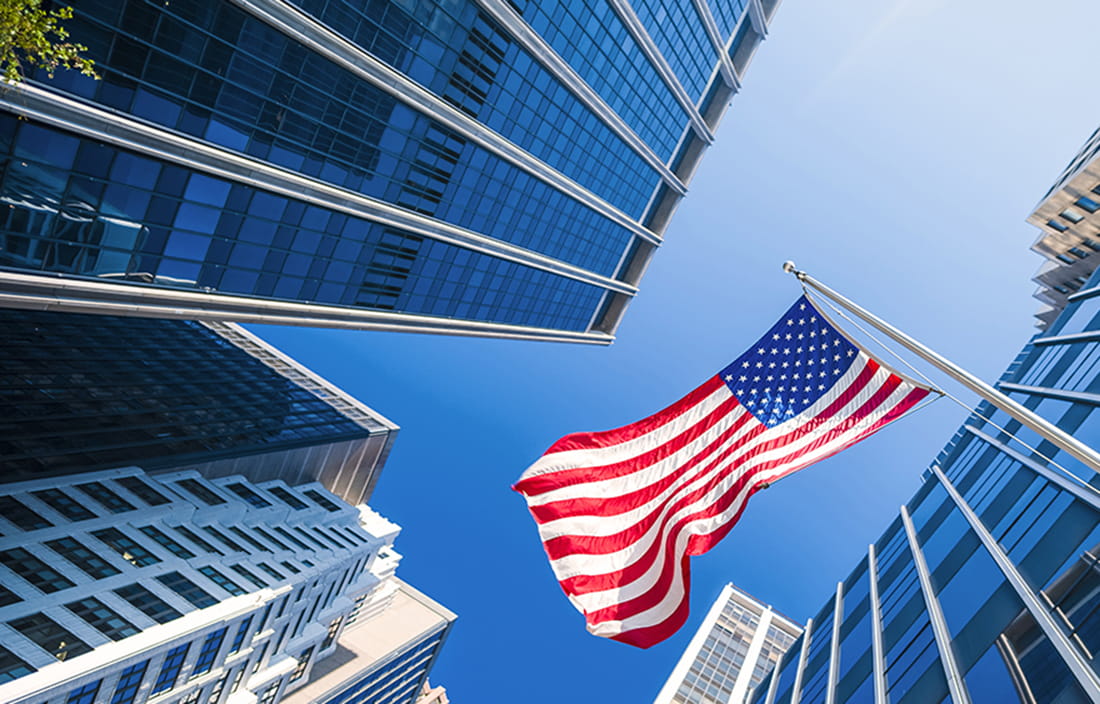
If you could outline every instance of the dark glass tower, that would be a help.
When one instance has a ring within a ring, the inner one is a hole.
[[[292,485],[317,480],[353,505],[368,500],[398,429],[393,423],[234,324],[210,323],[0,309],[0,481],[22,481],[46,476],[136,465],[151,472],[194,467],[210,478],[240,474],[256,482],[281,479]]]
[[[1023,703],[1100,702],[1100,476],[985,403],[977,408],[927,470],[923,485],[807,627],[804,635],[785,655],[772,678],[759,686],[750,700],[757,704],[833,704],[885,702]],[[1073,297],[1047,331],[1033,338],[1001,378],[1000,389],[1092,447],[1100,447],[1100,276],[1099,272]],[[1008,436],[1009,432],[1036,450],[1029,449]]]
[[[64,71],[51,80],[40,74],[0,98],[0,304],[169,317],[321,325],[609,343],[664,230],[775,12],[777,0],[515,0],[365,0],[172,0],[83,0],[70,27],[73,37],[88,45],[104,80],[98,82]]]

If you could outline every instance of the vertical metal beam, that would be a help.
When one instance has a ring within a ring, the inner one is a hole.
[[[765,641],[772,619],[772,610],[769,605],[759,616],[758,624],[745,655],[745,660],[734,683],[729,700],[733,704],[743,704],[746,699],[750,682]]]
[[[1100,512],[1100,494],[1095,489],[1087,488],[1072,481],[1064,475],[1010,447],[999,441],[995,438],[973,426],[965,425],[965,430],[1019,463],[1035,472],[1060,488]]]
[[[607,0],[615,12],[619,16],[628,32],[636,41],[640,49],[653,66],[674,97],[680,104],[700,138],[709,145],[714,142],[714,135],[708,127],[685,89],[647,31],[628,0]]]
[[[939,465],[931,465],[933,473],[979,538],[981,542],[1038,625],[1059,654],[1090,701],[1100,702],[1100,679],[1086,660],[1083,654],[1073,643],[1054,619],[1046,605],[1033,590],[994,537],[945,475]]]
[[[809,648],[813,634],[813,618],[807,620],[804,632],[804,636],[796,671],[795,680],[792,686],[792,692],[789,704],[799,704],[801,696],[802,681],[808,655]]]
[[[726,49],[725,44],[713,15],[705,0],[691,0],[702,23],[706,33],[718,57],[720,72],[724,80],[735,92],[740,89],[740,83]]]
[[[954,656],[950,633],[934,590],[929,571],[911,519],[904,504],[900,512],[917,572],[919,581],[951,697],[954,704],[972,704]]]
[[[780,653],[780,657],[772,671],[769,683],[769,687],[765,698],[763,704],[774,704],[778,689],[778,684],[780,677],[780,672],[779,667],[782,657]]]
[[[833,624],[831,637],[829,665],[825,704],[835,704],[835,691],[839,676],[840,656],[839,642],[841,622],[843,618],[843,582],[838,582],[834,599],[834,607]]]
[[[884,646],[881,607],[878,588],[878,578],[877,561],[874,544],[869,544],[868,549],[868,574],[871,611],[872,645],[872,657],[874,684],[875,704],[888,704]]]
[[[667,166],[645,141],[634,132],[617,112],[594,90],[583,79],[540,35],[531,28],[506,0],[477,0],[478,4],[489,14],[529,53],[552,74],[590,110],[613,131],[658,173],[667,185],[681,195],[687,194],[686,186]]]

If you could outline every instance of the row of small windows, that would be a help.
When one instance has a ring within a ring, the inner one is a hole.
[[[1083,221],[1087,217],[1071,206],[1061,211],[1058,217],[1071,224],[1067,225],[1056,219],[1048,220],[1046,225],[1059,232],[1066,232],[1071,225],[1075,225]],[[1079,196],[1073,204],[1088,214],[1093,214],[1100,210],[1100,200],[1089,196]],[[1090,191],[1100,197],[1100,183]]]
[[[0,496],[0,516],[25,532],[52,527],[55,524],[12,496]],[[30,492],[37,498],[71,521],[89,520],[96,517],[95,513],[59,489],[52,488]],[[73,487],[114,514],[136,510],[135,506],[100,481],[78,484]],[[138,476],[116,478],[117,483],[151,506],[167,504],[170,500]],[[210,487],[196,479],[188,478],[176,482],[177,486],[209,506],[225,504],[227,500]],[[263,508],[273,505],[255,491],[241,483],[233,483],[228,488],[255,508]],[[308,508],[307,504],[283,487],[271,487],[268,492],[296,511]],[[342,508],[315,489],[308,489],[301,492],[317,505],[329,512],[338,512]],[[260,549],[267,549],[257,544]]]

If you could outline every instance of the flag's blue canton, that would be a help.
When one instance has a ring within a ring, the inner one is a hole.
[[[858,353],[857,348],[825,320],[809,300],[803,295],[787,312],[752,348],[720,372],[721,377],[743,405],[759,420],[770,428],[799,414],[825,394],[848,369]]]

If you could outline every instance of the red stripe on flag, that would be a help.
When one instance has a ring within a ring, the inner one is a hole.
[[[605,447],[622,443],[650,432],[689,409],[723,386],[724,382],[716,375],[678,401],[666,408],[638,422],[615,429],[605,431],[570,434],[556,441],[544,454],[579,449],[589,449],[595,447]]]

